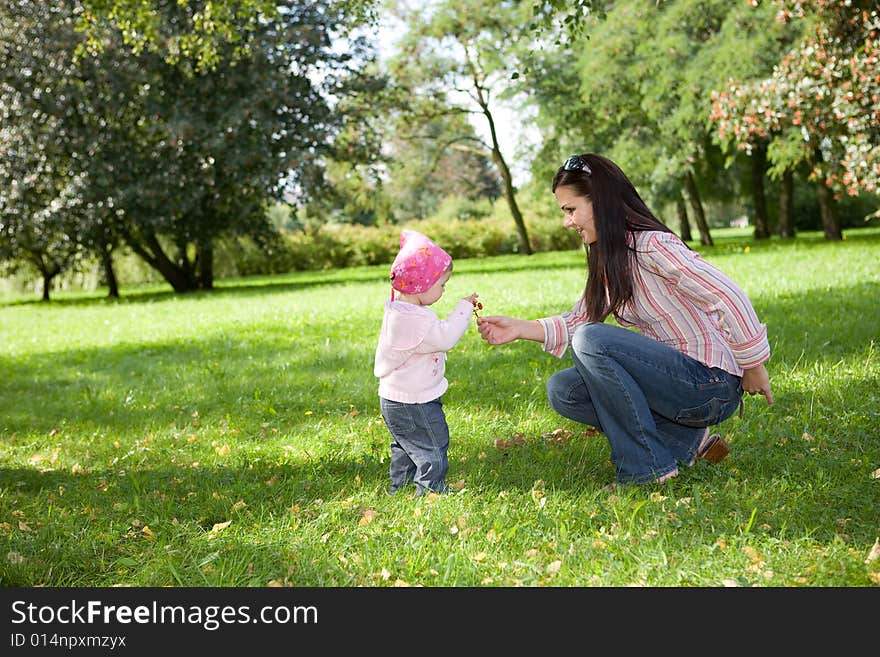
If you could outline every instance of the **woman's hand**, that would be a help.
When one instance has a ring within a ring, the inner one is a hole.
[[[478,318],[477,323],[478,330],[482,338],[486,340],[489,344],[498,345],[507,343],[516,340],[518,336],[514,325],[517,320],[513,318],[505,316],[488,316]]]
[[[526,320],[497,315],[477,318],[477,326],[481,336],[491,345],[498,345],[508,343],[518,339],[525,339],[543,342],[544,338],[544,330],[542,325],[535,320]]]
[[[742,387],[745,393],[753,395],[762,393],[771,407],[774,403],[768,374],[763,364],[756,367],[744,370],[742,378]]]

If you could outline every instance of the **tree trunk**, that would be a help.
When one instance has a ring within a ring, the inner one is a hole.
[[[687,242],[692,240],[691,228],[687,212],[686,202],[680,192],[676,197],[676,208],[679,221],[680,231],[680,237]]]
[[[767,144],[761,140],[753,151],[751,159],[752,163],[751,177],[752,181],[752,195],[755,211],[753,236],[757,239],[765,239],[770,237],[769,223],[764,182],[765,173],[767,168]]]
[[[50,302],[50,294],[51,282],[54,277],[54,275],[43,274],[42,279],[43,279],[42,294],[42,301]]]
[[[101,249],[101,258],[104,275],[108,288],[108,298],[119,299],[119,294],[118,281],[113,267],[112,256],[112,248],[105,247]]]
[[[489,107],[488,98],[484,93],[484,89],[478,67],[474,64],[474,59],[469,49],[465,46],[466,59],[471,73],[474,90],[474,97],[488,123],[491,139],[491,157],[501,176],[503,192],[509,207],[519,235],[522,252],[529,256],[533,253],[524,220],[516,200],[511,173],[500,150],[494,119]]]
[[[826,240],[842,240],[842,234],[839,222],[836,213],[835,204],[831,190],[826,185],[823,178],[817,182],[817,194],[824,234]]]
[[[155,234],[151,232],[143,233],[140,239],[123,227],[120,231],[125,241],[135,254],[142,258],[152,267],[161,274],[176,292],[188,292],[196,289],[196,282],[189,272],[189,268],[179,266],[170,260],[164,252]]]
[[[517,228],[523,253],[530,255],[533,253],[524,220],[516,200],[515,193],[512,182],[512,178],[508,167],[496,145],[492,150],[493,160],[501,173],[504,195]],[[494,125],[492,129],[494,144]]]
[[[26,258],[32,263],[40,274],[43,282],[42,291],[42,301],[50,301],[51,281],[58,275],[64,271],[65,267],[55,262],[51,262],[43,253],[36,251],[29,251]]]
[[[695,217],[695,221],[700,234],[700,244],[706,246],[712,246],[714,243],[710,233],[696,183],[691,172],[687,171],[684,176],[684,185]]]
[[[793,172],[787,169],[783,174],[780,184],[779,205],[778,230],[780,237],[785,238],[792,238],[796,235],[793,220]]]
[[[198,241],[196,247],[197,277],[199,289],[206,290],[213,289],[213,246],[209,237]]]

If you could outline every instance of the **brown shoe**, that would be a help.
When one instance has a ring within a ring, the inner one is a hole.
[[[706,441],[703,447],[697,454],[697,459],[702,459],[710,463],[715,464],[721,461],[729,452],[729,446],[721,435],[717,434],[712,434]]]

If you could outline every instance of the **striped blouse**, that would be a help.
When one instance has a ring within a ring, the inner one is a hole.
[[[632,300],[613,316],[620,326],[638,328],[642,333],[674,348],[711,367],[717,367],[741,377],[743,370],[760,365],[771,357],[766,326],[760,322],[749,299],[742,289],[725,274],[702,259],[698,253],[689,249],[675,234],[658,231],[631,232],[638,254],[638,267],[634,268],[634,288]],[[563,356],[577,327],[587,322],[584,300],[582,296],[571,310],[556,316],[539,319],[545,331],[544,350],[558,357]]]

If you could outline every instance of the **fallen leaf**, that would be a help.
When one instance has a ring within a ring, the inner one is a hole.
[[[32,531],[30,527],[24,522],[20,520],[19,520],[18,524],[19,530],[25,532]]]
[[[873,472],[871,476],[874,479],[880,479],[880,468],[879,468]]]
[[[144,525],[141,529],[141,531],[146,537],[150,539],[154,538],[154,532],[150,529],[148,525]]]
[[[215,452],[222,457],[228,456],[231,450],[228,444],[224,444],[215,448]]]
[[[865,560],[865,563],[868,564],[880,557],[880,539],[876,539],[868,555]]]
[[[763,561],[762,557],[759,554],[755,548],[747,545],[742,548],[743,553],[752,561],[755,562]]]
[[[561,568],[562,564],[562,560],[557,560],[550,563],[547,567],[547,572],[552,574],[558,572]]]
[[[211,529],[211,533],[216,533],[222,531],[230,525],[232,521],[228,521],[221,523],[215,523]]]
[[[359,525],[363,526],[371,523],[374,518],[379,513],[370,507],[363,512],[363,514],[359,520]]]
[[[284,583],[282,580],[274,579],[268,582],[266,586],[269,587],[284,587]]]
[[[562,445],[566,444],[573,433],[572,431],[560,428],[547,433],[542,434],[542,438],[555,442],[558,444]]]
[[[460,491],[464,488],[465,484],[465,481],[466,480],[462,479],[458,481],[453,483],[448,484],[451,489],[456,491]]]

